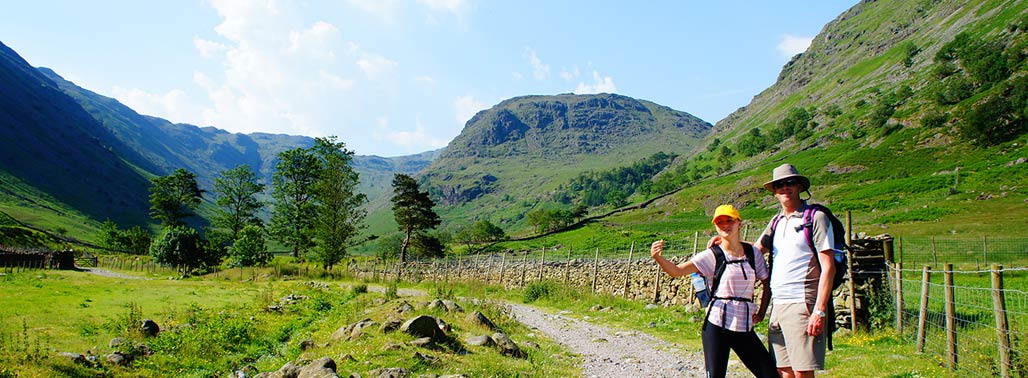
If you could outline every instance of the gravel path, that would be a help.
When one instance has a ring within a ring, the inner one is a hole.
[[[126,279],[144,279],[144,277],[128,275],[111,271],[109,270],[97,268],[90,268],[79,268],[79,270],[93,274],[101,276]]]
[[[571,350],[582,358],[583,376],[588,377],[699,377],[705,376],[702,353],[685,351],[680,346],[657,339],[649,335],[634,331],[615,331],[595,324],[558,314],[551,314],[530,306],[510,303],[511,313],[522,323],[545,334],[561,345]]]

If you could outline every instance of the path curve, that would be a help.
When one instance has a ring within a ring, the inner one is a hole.
[[[581,357],[584,377],[705,377],[702,352],[686,352],[681,346],[660,340],[652,336],[636,331],[614,331],[608,328],[566,316],[562,314],[551,314],[534,307],[520,304],[507,303],[516,319],[530,328],[538,330]]]

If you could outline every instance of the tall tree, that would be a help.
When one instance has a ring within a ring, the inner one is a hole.
[[[316,213],[314,197],[314,186],[320,174],[321,165],[317,157],[309,149],[295,148],[278,153],[273,178],[273,196],[275,204],[271,220],[271,232],[274,237],[291,249],[294,258],[301,258],[313,244],[313,230]]]
[[[234,168],[223,171],[220,176],[214,179],[214,191],[218,194],[214,203],[220,207],[213,219],[213,223],[216,227],[220,227],[230,231],[232,241],[237,240],[240,232],[245,225],[263,226],[262,221],[257,215],[266,205],[255,196],[265,190],[265,185],[257,182],[257,176],[248,165],[242,164]]]
[[[314,231],[316,246],[313,250],[313,260],[319,262],[326,271],[347,255],[347,246],[364,226],[363,221],[367,212],[359,207],[366,201],[366,195],[355,190],[359,182],[358,175],[351,166],[353,152],[346,149],[344,143],[336,141],[336,137],[331,136],[326,138],[316,138],[312,151],[319,160],[321,165],[320,175],[314,187],[315,213]]]
[[[156,262],[183,267],[183,274],[203,265],[205,260],[203,242],[196,230],[183,226],[170,226],[164,228],[161,234],[153,242],[150,247],[150,253]]]
[[[410,176],[403,174],[395,174],[392,184],[394,193],[392,198],[394,217],[404,235],[400,250],[400,262],[406,261],[406,251],[411,242],[412,234],[435,228],[441,223],[439,216],[433,211],[434,204],[427,191],[420,191],[417,182]]]
[[[198,187],[195,174],[184,169],[180,168],[167,176],[156,177],[151,179],[150,198],[151,206],[150,211],[151,217],[161,222],[162,226],[177,226],[184,225],[184,219],[194,215],[194,208],[200,204],[203,192]]]

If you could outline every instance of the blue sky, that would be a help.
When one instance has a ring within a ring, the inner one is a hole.
[[[616,93],[659,103],[716,123],[773,83],[786,61],[804,50],[823,27],[857,1],[767,1],[451,0],[275,0],[77,1],[35,0],[7,2],[0,16],[0,41],[15,50],[33,66],[50,68],[80,86],[118,100],[141,113],[179,122],[245,133],[262,132],[314,136],[336,135],[359,155],[403,156],[444,147],[474,114],[513,96],[569,93]]]

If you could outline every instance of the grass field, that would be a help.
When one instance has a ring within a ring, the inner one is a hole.
[[[487,347],[463,346],[460,338],[472,334],[492,334],[467,321],[466,316],[425,309],[420,305],[430,298],[417,298],[419,311],[445,320],[461,337],[437,350],[416,349],[408,344],[414,337],[401,333],[368,332],[356,340],[331,340],[334,331],[368,317],[380,323],[398,316],[395,309],[405,300],[396,298],[395,290],[381,294],[367,291],[366,283],[294,280],[238,281],[238,277],[175,279],[133,279],[104,277],[82,272],[58,271],[28,271],[0,275],[0,371],[0,377],[72,376],[223,377],[240,368],[252,375],[258,371],[275,371],[288,362],[299,364],[325,356],[335,359],[341,376],[352,372],[364,375],[377,368],[403,367],[415,374],[466,374],[472,376],[566,376],[578,374],[573,358],[558,347],[505,316],[499,307],[488,302],[459,304],[467,311],[481,310],[514,340],[534,342],[538,347],[524,347],[528,357],[521,359],[503,356]],[[152,354],[139,357],[125,367],[106,363],[105,356],[113,351],[111,340],[121,337],[136,345],[144,342]],[[163,330],[157,338],[146,338],[137,330],[142,319],[153,319]],[[58,355],[64,351],[96,358],[79,364]],[[274,304],[279,310],[267,310]]]
[[[513,289],[471,282],[401,284],[430,294],[425,298],[396,298],[396,284],[333,279],[329,277],[280,279],[277,273],[305,274],[305,268],[277,260],[274,267],[256,270],[224,271],[217,276],[172,279],[167,272],[150,273],[127,270],[117,272],[143,279],[106,277],[80,272],[38,270],[10,272],[0,277],[0,377],[69,376],[152,376],[221,377],[240,368],[252,373],[277,370],[288,362],[305,363],[326,355],[336,360],[340,374],[354,372],[364,375],[377,368],[404,367],[416,374],[468,374],[472,376],[577,376],[576,357],[553,342],[506,317],[498,302],[524,302],[613,328],[637,330],[683,346],[688,350],[701,350],[699,331],[702,313],[688,313],[683,307],[647,308],[645,304],[548,282],[532,284],[526,289]],[[422,312],[445,319],[460,339],[485,331],[461,317],[422,307],[430,298],[453,298],[467,311],[480,310],[520,343],[530,341],[539,347],[527,348],[528,359],[511,359],[486,348],[454,345],[430,352],[409,346],[412,336],[371,332],[355,340],[332,341],[334,331],[368,317],[380,323],[395,316],[395,310],[405,299]],[[924,354],[916,353],[908,321],[902,336],[891,325],[892,314],[879,314],[879,328],[870,332],[839,331],[834,339],[836,348],[828,354],[827,369],[818,376],[835,377],[952,377],[964,375],[968,371],[948,372],[939,352],[938,330],[928,334],[933,340]],[[104,363],[111,340],[119,337],[147,345],[152,353],[122,367]],[[979,350],[962,352],[967,364],[986,363],[987,348],[996,346],[992,328],[972,325],[962,328],[962,343],[975,337],[985,340]],[[145,339],[136,328],[142,319],[154,319],[164,331],[156,338]],[[964,274],[956,278],[958,286],[987,288],[988,275]],[[75,363],[59,355],[62,351],[95,356],[97,362]],[[1006,278],[1012,290],[1024,290],[1024,272],[1016,272]],[[984,305],[958,296],[964,303],[958,312],[971,315]],[[908,288],[904,294],[908,313],[919,292]],[[384,294],[366,290],[369,284],[389,287]],[[766,333],[766,321],[757,326],[758,335]],[[295,302],[283,301],[290,296],[305,298]],[[904,280],[920,279],[913,271]],[[431,358],[412,359],[416,352]],[[281,306],[281,310],[267,311],[271,305]],[[974,318],[989,323],[983,314]],[[1016,327],[1024,321],[1010,319]]]

